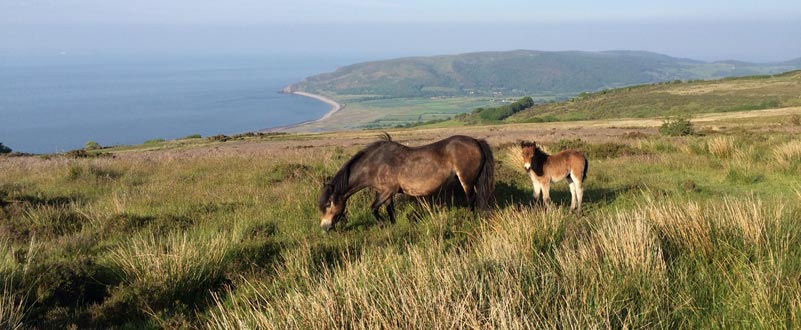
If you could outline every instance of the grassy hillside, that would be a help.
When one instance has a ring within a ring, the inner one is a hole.
[[[507,120],[516,122],[549,117],[564,120],[637,117],[647,117],[689,115],[704,113],[752,110],[798,106],[801,104],[801,70],[773,76],[757,76],[705,81],[679,82],[631,87],[593,93],[587,93],[567,102],[540,105],[512,116]]]
[[[772,76],[754,76],[704,81],[680,81],[615,89],[592,93],[583,93],[578,97],[562,102],[555,102],[539,104],[505,118],[505,122],[531,122],[628,118],[651,118],[667,116],[692,116],[705,113],[729,112],[801,106],[801,71],[794,71]],[[463,123],[490,122],[475,114],[460,117],[459,121]]]
[[[624,86],[665,81],[704,79],[783,72],[801,68],[793,61],[764,65],[742,62],[704,62],[667,56],[655,53],[628,51],[584,52],[573,51],[551,52],[519,50],[504,52],[489,52],[442,56],[405,58],[356,64],[344,67],[333,72],[313,76],[291,86],[290,89],[323,94],[335,97],[339,95],[359,95],[366,99],[409,97],[507,95],[512,96],[531,95],[535,96],[572,94]]]
[[[211,329],[422,328],[792,328],[801,326],[801,178],[801,127],[790,125],[785,114],[746,123],[728,120],[699,123],[699,130],[728,127],[705,136],[661,137],[651,126],[608,121],[391,131],[396,140],[416,146],[456,133],[489,139],[497,160],[496,209],[475,216],[457,199],[453,203],[397,197],[398,224],[378,227],[369,211],[372,193],[357,193],[348,205],[349,221],[327,235],[319,229],[319,213],[315,206],[319,187],[357,150],[376,139],[374,132],[352,132],[318,135],[267,135],[222,142],[199,139],[160,142],[121,150],[99,150],[79,159],[61,155],[0,158],[0,329],[21,325],[39,328],[207,328]],[[580,148],[590,159],[583,218],[568,213],[569,193],[565,183],[554,185],[555,207],[530,206],[531,184],[521,169],[516,144],[518,139],[535,139],[553,151],[569,146]]]

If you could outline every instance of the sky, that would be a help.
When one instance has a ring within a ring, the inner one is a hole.
[[[760,62],[775,62],[801,57],[801,6],[797,0],[750,0],[596,1],[586,0],[572,1],[382,0],[378,1],[358,0],[331,1],[319,0],[266,1],[262,0],[168,0],[0,0],[0,60],[6,62],[54,57],[115,58],[143,56],[203,56],[233,55],[318,57],[335,56],[369,59],[520,49],[545,50],[642,50],[708,61],[733,59]]]

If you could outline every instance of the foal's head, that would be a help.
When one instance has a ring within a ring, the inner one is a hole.
[[[535,165],[534,158],[536,154],[537,147],[536,142],[530,141],[522,141],[520,145],[521,147],[521,153],[523,162],[523,166],[527,171],[531,169],[534,163]]]
[[[318,207],[322,214],[320,225],[323,230],[328,231],[333,228],[336,223],[342,218],[344,217],[344,213],[346,206],[346,198],[340,194],[334,193],[335,187],[330,183],[325,185],[318,201]]]

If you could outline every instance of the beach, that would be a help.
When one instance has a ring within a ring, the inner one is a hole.
[[[335,101],[331,99],[321,95],[314,94],[298,91],[293,91],[292,94],[298,95],[302,96],[316,99],[330,105],[332,110],[330,110],[320,118],[314,121],[319,121],[324,120],[332,116],[333,114],[342,109],[341,105]]]
[[[335,113],[343,108],[343,106],[331,99],[321,95],[298,91],[291,91],[288,86],[281,91],[284,93],[293,94],[318,100],[331,106],[331,109],[321,117],[314,120],[310,120],[288,125],[284,125],[261,130],[258,132],[275,132],[284,131],[304,125],[321,121],[330,118]]]

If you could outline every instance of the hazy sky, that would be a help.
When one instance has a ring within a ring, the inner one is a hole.
[[[801,9],[798,0],[752,0],[594,1],[586,0],[565,2],[512,0],[504,1],[347,0],[343,1],[303,0],[276,1],[250,0],[0,0],[0,60],[52,55],[71,56],[118,56],[205,54],[349,56],[367,59],[419,55],[448,54],[475,51],[520,49],[549,50],[644,50],[704,60],[735,59],[764,62],[801,58]]]

